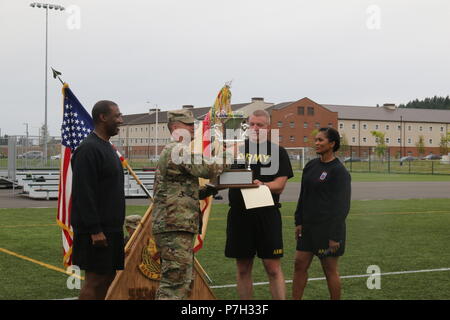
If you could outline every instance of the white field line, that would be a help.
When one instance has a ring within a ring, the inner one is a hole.
[[[410,274],[414,273],[435,272],[450,271],[450,268],[442,268],[438,269],[418,270],[408,271],[388,272],[379,274],[375,273],[371,273],[359,275],[340,276],[341,279],[357,278],[361,278],[380,275],[381,276],[391,275]],[[212,286],[209,288],[216,289],[236,287],[237,287],[237,284],[229,284],[227,285],[216,286]],[[308,281],[312,281],[325,280],[327,279],[324,277],[320,277],[318,278],[309,278]],[[268,282],[256,282],[258,283],[253,283],[253,286],[267,285],[270,283]],[[292,280],[287,280],[284,282],[288,283],[292,283]]]

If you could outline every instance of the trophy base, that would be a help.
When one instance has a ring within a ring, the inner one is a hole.
[[[221,189],[232,188],[251,188],[258,187],[258,185],[253,183],[253,171],[246,169],[231,169],[226,171],[225,171],[219,176],[215,182],[215,183],[210,184],[219,190]]]

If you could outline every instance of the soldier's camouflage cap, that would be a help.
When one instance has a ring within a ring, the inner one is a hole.
[[[128,215],[130,216],[126,216],[125,221],[125,227],[128,227],[133,229],[137,229],[138,226],[142,218],[140,215]]]
[[[192,111],[184,109],[181,110],[169,111],[168,112],[168,122],[174,122],[178,121],[182,122],[186,124],[192,124],[196,121],[192,113]]]

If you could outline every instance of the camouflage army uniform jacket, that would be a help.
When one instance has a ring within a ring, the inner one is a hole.
[[[171,155],[174,148],[181,143],[177,142],[171,142],[162,150],[156,171],[154,193],[154,201],[152,215],[152,232],[155,234],[167,232],[180,231],[195,233],[199,233],[200,217],[199,194],[199,177],[209,179],[216,177],[223,171],[224,165],[214,164],[194,164],[193,158],[190,164],[185,163],[177,164],[174,162]]]

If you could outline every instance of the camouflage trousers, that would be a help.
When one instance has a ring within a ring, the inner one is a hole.
[[[190,292],[190,287],[193,276],[193,264],[194,258],[193,254],[194,238],[195,234],[187,232],[167,232],[154,235],[157,248],[161,255],[161,276],[160,285],[156,294],[156,300],[182,300],[187,298]]]

